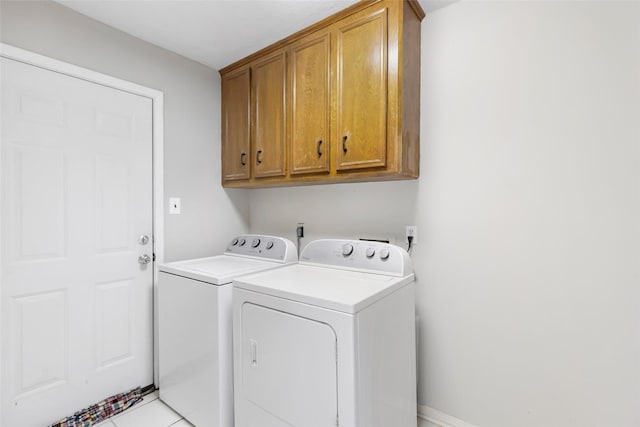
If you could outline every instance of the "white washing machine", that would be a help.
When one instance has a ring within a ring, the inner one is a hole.
[[[373,427],[415,427],[417,422],[414,277],[409,256],[401,247],[382,243],[342,240],[316,240],[304,247],[298,263],[275,270],[243,276],[233,280],[233,319],[235,427],[282,427],[287,426],[310,427],[346,426]]]
[[[159,266],[158,295],[159,349],[159,397],[168,405],[197,427],[229,427],[233,425],[232,332],[232,279],[239,275],[272,269],[297,261],[297,252],[293,242],[283,238],[257,235],[241,235],[231,241],[223,255],[211,257],[164,264]]]

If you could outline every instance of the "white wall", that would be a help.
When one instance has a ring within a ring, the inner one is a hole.
[[[248,227],[248,193],[240,190],[224,190],[220,185],[220,85],[218,73],[214,70],[102,24],[51,1],[4,1],[0,2],[0,38],[2,42],[156,89],[164,92],[164,139],[165,231],[165,260],[172,260],[204,256],[222,251],[230,239]],[[182,197],[182,215],[168,215],[168,199],[172,196]]]
[[[424,20],[422,34],[421,175],[418,181],[251,190],[251,230],[293,236],[297,221],[305,221],[308,240],[322,236],[402,236],[405,224],[418,224],[419,243],[412,254],[417,277],[417,308],[421,317],[419,402],[478,426],[493,427],[627,427],[640,425],[640,2],[460,2],[434,12]]]

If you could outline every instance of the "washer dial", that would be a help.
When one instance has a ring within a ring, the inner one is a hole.
[[[354,249],[352,244],[347,244],[344,244],[342,248],[342,253],[344,256],[348,256],[352,254]]]

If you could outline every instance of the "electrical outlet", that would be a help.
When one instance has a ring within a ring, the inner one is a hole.
[[[170,198],[169,199],[169,214],[180,214],[181,212],[181,199],[176,197],[172,197]]]
[[[417,244],[418,242],[417,230],[417,226],[413,225],[407,225],[406,228],[405,239],[405,243],[409,244],[408,243],[408,237],[411,236],[413,237],[412,244],[413,245]]]

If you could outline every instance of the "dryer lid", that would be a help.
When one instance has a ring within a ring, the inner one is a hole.
[[[233,280],[234,288],[239,288],[303,303],[347,313],[356,313],[398,289],[413,282],[415,278],[413,274],[401,278],[397,277],[302,264],[294,264],[277,269],[239,277]]]

